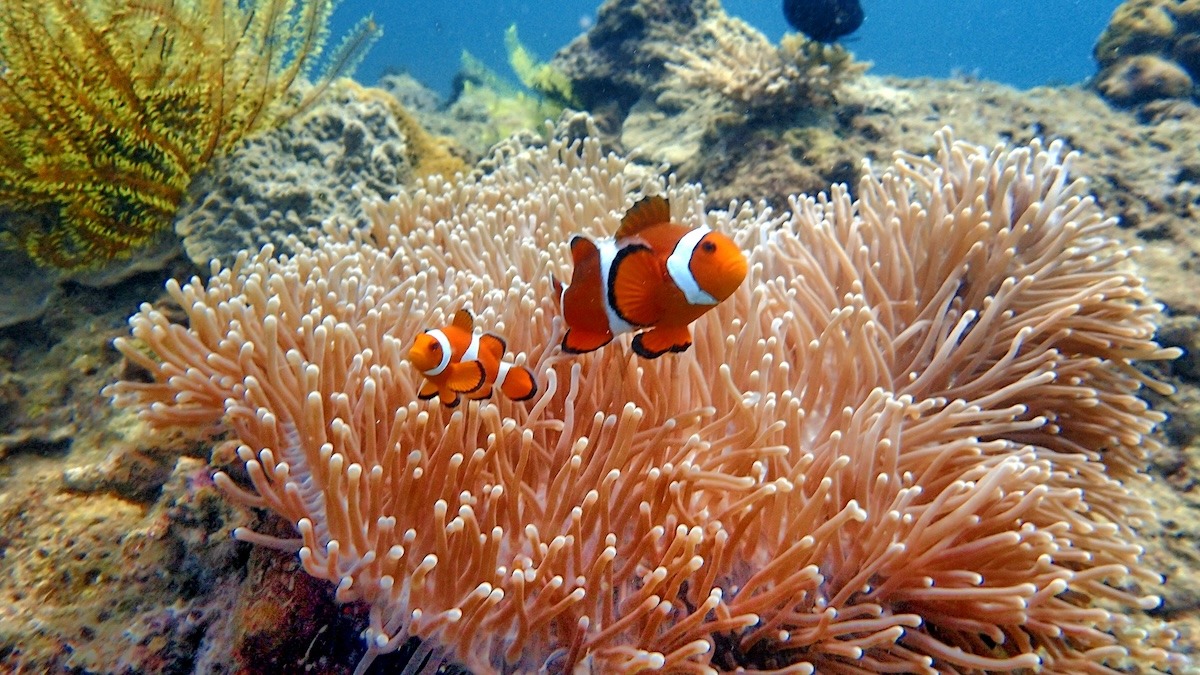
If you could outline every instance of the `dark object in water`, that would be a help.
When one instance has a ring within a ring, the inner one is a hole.
[[[857,30],[862,24],[865,15],[858,0],[783,0],[783,11],[786,19],[790,25],[812,39],[821,42],[832,42]]]

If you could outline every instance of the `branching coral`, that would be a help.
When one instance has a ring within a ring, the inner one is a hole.
[[[368,232],[330,231],[314,247],[280,259],[269,249],[169,291],[189,316],[184,327],[148,305],[131,319],[133,337],[116,345],[154,381],[117,383],[110,392],[153,425],[222,425],[230,430],[253,489],[222,473],[217,480],[234,499],[287,517],[300,533],[293,541],[240,530],[240,539],[297,550],[309,573],[337,584],[337,598],[370,604],[366,663],[417,635],[426,653],[483,672],[664,669],[695,673],[738,668],[822,673],[995,671],[1041,667],[1043,673],[1105,672],[1135,659],[1145,669],[1182,667],[1169,648],[1170,632],[1139,629],[1159,578],[1143,566],[1132,525],[1148,508],[1119,482],[1137,475],[1158,416],[1135,395],[1146,380],[1130,364],[1175,356],[1152,343],[1154,312],[1121,247],[1104,233],[1112,224],[1068,175],[1070,159],[1059,144],[987,151],[943,137],[937,158],[901,156],[885,171],[863,178],[856,202],[844,191],[792,201],[788,215],[741,205],[709,212],[698,187],[666,181],[603,151],[593,139],[505,150],[495,171],[456,183],[428,180],[411,193],[369,206],[375,226]],[[669,195],[674,219],[726,231],[749,252],[751,276],[740,291],[697,323],[694,349],[655,361],[639,360],[622,341],[592,355],[571,359],[554,348],[562,331],[549,276],[567,277],[571,234],[611,234],[625,209],[646,192]],[[454,411],[416,401],[421,376],[402,356],[418,331],[445,321],[464,302],[542,377],[543,393],[527,406],[500,399]]]
[[[333,0],[179,1],[77,0],[0,0],[0,208],[32,214],[4,236],[8,244],[22,248],[38,263],[69,269],[92,267],[129,255],[164,233],[191,179],[213,156],[229,150],[246,135],[275,124],[303,108],[322,87],[301,98],[293,85],[311,69],[322,49]],[[377,30],[368,19],[331,55],[324,80],[346,71],[372,40]]]
[[[772,45],[762,34],[741,20],[719,13],[716,17],[705,21],[700,28],[704,36],[699,48],[676,47],[667,60],[666,67],[690,85],[714,91],[751,113],[798,106],[823,108],[832,104],[835,89],[844,81],[865,71],[866,65],[854,61],[849,53],[839,45],[827,45],[796,35],[785,36],[779,46]]]

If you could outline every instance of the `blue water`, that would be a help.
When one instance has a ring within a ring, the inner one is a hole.
[[[1042,84],[1079,82],[1095,73],[1091,47],[1121,0],[861,0],[867,19],[847,44],[860,59],[873,61],[875,74],[945,77],[954,74],[973,75],[1026,88]],[[360,17],[371,11],[386,31],[357,72],[358,79],[371,84],[388,69],[404,69],[435,90],[447,94],[459,65],[464,48],[503,74],[509,74],[502,34],[514,21],[526,46],[545,59],[582,32],[594,19],[599,0],[559,0],[553,3],[510,0],[456,0],[449,2],[346,0],[335,13],[334,36],[340,35]],[[778,0],[727,0],[726,11],[743,18],[776,41],[787,29]]]

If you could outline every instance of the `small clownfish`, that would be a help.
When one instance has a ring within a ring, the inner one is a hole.
[[[572,354],[597,350],[619,334],[646,329],[634,337],[632,347],[641,357],[656,358],[668,352],[684,352],[691,344],[690,324],[732,294],[745,279],[749,267],[746,257],[729,238],[706,227],[690,228],[670,220],[669,204],[662,196],[647,196],[626,212],[614,237],[596,242],[584,236],[574,236],[570,243],[574,267],[570,286],[564,286],[555,278],[554,284],[568,329],[562,341],[563,350]]]
[[[488,398],[497,387],[509,398],[516,401],[528,400],[536,394],[537,386],[531,371],[503,359],[507,346],[502,338],[490,333],[475,332],[473,316],[467,310],[459,310],[454,315],[451,324],[443,328],[426,330],[417,337],[408,355],[410,361],[421,371],[427,380],[418,393],[419,398],[426,400],[438,397],[443,405],[450,407],[458,406],[460,395],[473,400]]]

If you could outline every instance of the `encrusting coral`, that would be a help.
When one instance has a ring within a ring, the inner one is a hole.
[[[189,316],[185,327],[148,305],[130,319],[133,337],[116,344],[151,380],[113,384],[109,392],[153,426],[184,425],[228,429],[251,484],[221,473],[216,479],[232,498],[289,519],[300,535],[287,541],[240,529],[240,539],[297,551],[309,573],[337,584],[338,599],[368,603],[367,654],[357,669],[417,636],[430,670],[444,659],[483,672],[663,669],[693,673],[738,669],[825,673],[998,671],[1109,672],[1135,661],[1144,670],[1183,669],[1187,664],[1169,649],[1172,633],[1145,616],[1160,578],[1142,564],[1133,525],[1150,512],[1120,481],[1137,478],[1158,416],[1136,396],[1140,385],[1156,386],[1131,364],[1176,356],[1152,342],[1155,312],[1104,217],[1069,171],[1071,159],[1059,143],[993,151],[955,142],[944,132],[935,158],[907,156],[861,180],[856,201],[844,189],[792,200],[790,214],[744,204],[707,212],[700,187],[664,179],[602,150],[595,138],[502,149],[496,169],[452,183],[433,178],[389,202],[369,204],[370,231],[331,229],[313,246],[279,258],[269,248],[168,291]],[[571,234],[612,234],[623,211],[644,194],[668,195],[674,220],[724,231],[748,252],[751,274],[740,290],[697,323],[692,350],[653,361],[638,359],[623,339],[594,354],[571,359],[554,347],[563,333],[550,277],[568,278]],[[403,358],[414,337],[465,305],[540,377],[543,392],[525,405],[500,398],[454,410],[416,400],[423,376]]]
[[[338,78],[304,114],[283,127],[258,133],[215,161],[187,188],[193,199],[184,204],[174,218],[174,228],[188,257],[202,269],[214,258],[230,263],[242,249],[256,250],[271,242],[279,253],[287,252],[286,237],[296,235],[310,243],[325,220],[336,219],[362,226],[367,222],[360,205],[363,199],[388,199],[417,177],[438,174],[449,176],[467,169],[456,145],[429,133],[416,121],[416,115],[385,90],[361,86],[348,78]]]
[[[366,18],[331,56],[317,86],[301,97],[294,84],[312,71],[324,43],[333,0],[254,0],[250,2],[180,0],[0,0],[0,209],[21,213],[2,234],[4,244],[22,249],[41,265],[73,270],[100,266],[114,259],[126,258],[166,232],[192,178],[215,156],[227,151],[249,134],[270,127],[305,108],[331,78],[348,71],[378,33],[375,24]]]
[[[1112,17],[1095,44],[1093,55],[1100,69],[1092,83],[1105,98],[1119,105],[1135,105],[1166,98],[1195,98],[1194,82],[1200,75],[1200,3],[1195,0],[1127,0],[1114,10]]]

